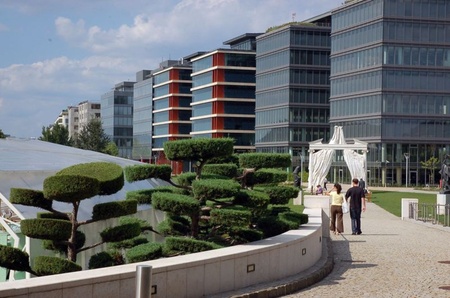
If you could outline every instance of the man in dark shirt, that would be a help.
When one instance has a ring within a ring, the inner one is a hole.
[[[359,186],[359,181],[356,177],[352,181],[352,187],[347,190],[345,197],[346,201],[350,198],[350,204],[349,202],[350,210],[350,214],[352,229],[352,235],[359,235],[362,233],[361,228],[361,211],[365,212],[366,208],[364,189]]]

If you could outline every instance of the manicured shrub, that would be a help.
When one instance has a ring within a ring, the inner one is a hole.
[[[257,223],[257,227],[263,232],[264,238],[272,237],[283,233],[289,230],[289,226],[285,222],[281,220],[276,216],[266,216],[268,217],[263,217],[259,219]]]
[[[131,248],[138,245],[147,243],[149,242],[147,238],[143,236],[139,236],[131,239],[127,239],[119,242],[112,242],[108,244],[108,247],[112,249],[126,249]]]
[[[189,234],[190,232],[190,222],[185,218],[181,216],[170,216],[158,224],[158,232],[165,236],[171,235],[172,236],[184,236]]]
[[[125,224],[113,227],[107,228],[100,233],[100,235],[102,239],[102,241],[107,242],[116,242],[137,237],[141,232],[141,228],[139,223],[132,223],[128,224]]]
[[[0,266],[3,267],[8,268],[12,270],[23,271],[30,271],[29,260],[29,254],[17,248],[0,245]]]
[[[100,193],[100,185],[99,180],[90,177],[70,175],[55,175],[49,177],[44,180],[43,186],[43,190],[44,196],[48,199],[62,202],[71,203],[90,198]]]
[[[124,201],[120,201],[110,202],[97,204],[93,207],[92,220],[102,220],[133,214],[137,212],[137,206],[138,202],[135,200],[126,200]]]
[[[308,223],[308,216],[309,215],[300,213],[290,211],[288,212],[284,212],[279,214],[279,218],[289,224],[291,230],[292,229],[297,229],[300,225]]]
[[[261,208],[265,208],[269,205],[270,201],[270,200],[269,196],[265,193],[257,191],[243,190],[242,190],[234,196],[234,201],[232,201],[236,204],[260,209]]]
[[[268,169],[264,168],[259,170],[255,172],[255,177],[256,183],[263,184],[277,184],[286,181],[287,177],[287,173],[286,172],[282,170],[272,169]]]
[[[229,179],[202,179],[193,181],[192,186],[195,199],[202,201],[211,200],[222,198],[232,197],[238,193],[240,189],[240,185],[236,182]]]
[[[190,172],[179,174],[175,179],[179,185],[186,186],[191,186],[192,182],[196,180],[196,173]],[[206,173],[202,175],[202,179],[228,179],[228,177],[215,174],[208,174]]]
[[[290,199],[297,197],[298,193],[298,189],[292,187],[278,186],[272,186],[274,187],[269,187],[265,189],[265,192],[269,195],[271,204],[275,204],[284,205],[288,204]]]
[[[29,206],[34,206],[39,207],[44,209],[48,209],[52,207],[52,201],[45,198],[43,192],[35,190],[18,188],[11,188],[10,194],[9,201],[14,204],[19,204]]]
[[[81,266],[71,261],[57,257],[41,256],[37,256],[34,260],[34,271],[39,275],[51,275],[72,272],[79,271],[83,270]]]
[[[291,158],[290,154],[268,153],[244,153],[239,155],[239,163],[241,168],[257,168],[255,169],[264,168],[286,168],[291,166]]]
[[[167,142],[164,143],[164,152],[169,160],[174,160],[176,161],[181,160],[204,161],[221,156],[229,156],[233,154],[234,139],[230,138],[217,138],[213,139],[207,138],[195,138],[191,139],[184,139]]]
[[[211,210],[210,215],[211,217],[209,222],[213,225],[222,225],[231,226],[241,226],[246,227],[250,225],[251,221],[251,217],[252,215],[250,211],[232,210],[234,209],[219,208],[221,209],[215,209]]]
[[[158,188],[149,189],[145,189],[133,191],[128,191],[126,194],[126,200],[137,200],[139,205],[146,204],[152,204],[152,197],[153,193],[158,192],[171,192],[171,193],[175,192],[175,188],[173,187],[156,187]]]
[[[67,247],[68,245],[62,241],[54,241],[46,239],[42,241],[42,246],[46,249],[60,252],[67,253]],[[80,231],[76,231],[75,235],[75,239],[74,244],[75,242],[75,248],[78,249],[82,248],[84,246],[86,239],[86,237],[84,233]]]
[[[166,237],[165,241],[167,248],[172,251],[177,251],[191,253],[199,252],[204,251],[221,248],[222,247],[214,243],[195,239],[191,238],[181,237]]]
[[[162,244],[158,243],[145,243],[147,244],[142,244],[134,247],[130,249],[126,252],[126,257],[129,263],[141,262],[144,261],[157,259],[161,257],[162,257]]]
[[[158,178],[164,180],[170,180],[172,171],[171,167],[168,165],[153,165],[148,164],[144,165],[138,165],[128,166],[124,168],[126,178],[128,182],[132,182],[139,181],[151,178]]]
[[[200,211],[200,203],[195,199],[189,196],[177,194],[157,192],[153,194],[153,207],[157,209],[179,215],[184,214],[189,215],[197,213]]]
[[[234,228],[229,232],[230,236],[234,239],[233,243],[234,245],[257,241],[262,239],[263,235],[264,234],[260,231],[254,229],[246,228]]]
[[[66,220],[46,219],[25,219],[21,221],[21,230],[23,234],[29,237],[41,239],[62,240],[67,240],[70,238],[72,226],[70,222]]]
[[[214,174],[227,177],[230,178],[236,177],[238,169],[237,165],[230,163],[226,163],[224,164],[206,164],[203,168],[203,174]]]
[[[64,220],[68,221],[69,219],[69,214],[67,213],[64,214],[47,212],[38,212],[36,216],[38,217],[36,218],[49,219],[57,219]]]
[[[115,265],[115,261],[112,255],[107,252],[101,252],[92,256],[89,261],[88,268],[91,269],[101,268],[114,266]]]

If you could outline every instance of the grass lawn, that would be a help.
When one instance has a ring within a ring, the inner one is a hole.
[[[436,204],[436,194],[419,193],[401,192],[377,191],[372,191],[372,202],[376,204],[384,209],[389,212],[399,217],[401,216],[401,198],[414,198],[419,200],[419,203],[423,203]]]

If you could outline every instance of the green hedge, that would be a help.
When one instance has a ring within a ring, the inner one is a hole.
[[[274,169],[269,169],[265,168],[259,170],[255,172],[255,179],[256,183],[263,184],[276,184],[287,181],[287,175],[286,171]]]
[[[272,237],[283,233],[289,230],[289,227],[287,223],[281,220],[276,216],[266,216],[268,217],[263,217],[259,219],[257,223],[257,227],[263,232],[264,238]]]
[[[0,245],[0,267],[7,268],[11,270],[22,271],[30,271],[29,258],[29,254],[17,248]]]
[[[80,201],[98,195],[100,192],[100,185],[99,180],[89,177],[70,175],[56,175],[48,177],[44,180],[43,187],[43,191],[44,195],[47,199],[70,203]]]
[[[202,175],[205,174],[213,174],[230,178],[233,178],[237,176],[237,173],[238,169],[237,165],[230,163],[226,163],[224,164],[206,164],[203,168]]]
[[[230,237],[234,239],[235,243],[241,243],[239,244],[257,241],[262,239],[264,234],[260,231],[254,229],[246,228],[239,227],[239,228],[232,229],[229,233]]]
[[[308,219],[309,219],[307,214],[304,214],[290,211],[288,212],[284,212],[279,214],[280,219],[288,224],[290,229],[297,229],[300,225],[308,223]]]
[[[229,209],[222,208],[220,209],[215,209],[211,210],[210,215],[210,223],[213,225],[238,226],[246,227],[250,225],[252,215],[250,211],[245,211]]]
[[[180,160],[205,161],[212,158],[229,156],[233,154],[234,139],[230,138],[195,138],[193,139],[185,139],[170,141],[164,143],[164,153],[169,160]]]
[[[89,261],[88,268],[91,269],[101,268],[114,266],[115,265],[115,261],[112,255],[107,252],[101,252],[92,256]]]
[[[35,272],[39,275],[50,275],[66,273],[71,272],[81,271],[82,267],[75,263],[68,260],[57,257],[42,256],[38,256],[34,258],[34,264],[33,268]]]
[[[122,167],[114,163],[108,162],[91,162],[93,163],[76,164],[78,165],[70,166],[60,171],[55,175],[83,176],[92,178],[98,180],[100,184],[100,190],[97,195],[108,195],[116,193],[123,188],[124,182],[124,173]]]
[[[153,200],[152,198],[154,208],[160,210],[178,215],[190,215],[198,213],[200,210],[200,203],[195,199],[189,196],[179,194],[158,192],[153,194]]]
[[[138,202],[135,200],[126,200],[124,201],[119,201],[103,203],[97,204],[93,206],[92,217],[94,221],[102,220],[133,214],[137,212],[137,206]]]
[[[10,193],[9,201],[14,204],[19,204],[28,206],[39,207],[45,209],[50,209],[52,206],[52,201],[45,198],[43,192],[35,190],[18,188],[11,188]]]
[[[44,249],[60,252],[66,253],[67,251],[67,244],[62,243],[62,241],[45,240],[45,238],[42,242]],[[75,240],[74,244],[76,249],[80,249],[81,248],[85,245],[86,237],[84,233],[80,231],[76,231],[75,236]]]
[[[221,248],[219,245],[214,243],[195,239],[191,238],[181,237],[168,237],[164,240],[168,250],[179,251],[183,252],[192,253],[204,251]]]
[[[293,187],[279,186],[272,186],[274,187],[269,187],[265,189],[266,193],[269,195],[271,204],[285,205],[289,203],[290,199],[295,198],[298,196],[299,189]]]
[[[134,238],[125,240],[118,242],[112,242],[108,244],[108,247],[112,249],[126,249],[131,248],[138,245],[147,243],[149,242],[147,238],[143,236],[139,236]]]
[[[158,224],[158,232],[165,236],[171,235],[174,236],[182,236],[187,235],[190,233],[191,229],[189,220],[181,216],[170,216]]]
[[[157,259],[161,257],[162,257],[162,244],[158,243],[148,243],[144,244],[138,245],[130,249],[126,252],[126,257],[128,262],[131,263],[140,262],[144,261]]]
[[[152,204],[152,195],[156,192],[168,192],[173,193],[174,191],[174,187],[156,187],[158,188],[146,189],[139,190],[133,191],[128,191],[126,194],[126,200],[137,200],[139,205],[144,204]]]
[[[263,168],[286,168],[291,166],[291,158],[290,154],[266,153],[243,153],[239,155],[239,163],[241,168],[254,168],[258,169]]]
[[[228,179],[201,179],[193,181],[192,186],[195,199],[202,201],[231,197],[235,196],[240,190],[240,185],[236,182],[232,180]]]
[[[226,156],[216,157],[209,159],[208,164],[223,164],[227,163],[235,164],[237,167],[239,164],[239,155],[237,154],[231,154],[233,155]]]
[[[139,181],[151,178],[157,178],[168,181],[170,180],[172,171],[171,167],[168,165],[153,165],[148,164],[144,165],[138,165],[128,166],[124,168],[126,178],[128,182],[132,182]]]
[[[246,190],[242,190],[234,196],[234,201],[232,201],[236,204],[260,209],[265,208],[269,205],[270,201],[270,200],[269,196],[265,193],[257,191]]]
[[[62,214],[58,213],[48,212],[38,212],[36,216],[38,217],[36,218],[49,219],[57,219],[64,220],[68,221],[69,219],[69,214],[67,213]]]
[[[117,242],[136,237],[141,234],[141,227],[139,223],[132,223],[128,224],[125,224],[113,227],[107,228],[100,233],[101,238],[105,242]]]
[[[191,186],[192,182],[196,180],[196,173],[192,172],[187,172],[179,175],[175,178],[176,182],[180,185],[185,186]],[[214,174],[202,174],[202,179],[228,179],[228,177]]]
[[[33,238],[43,239],[58,240],[68,240],[71,235],[72,223],[66,220],[48,219],[23,219],[20,224],[22,233],[27,236]]]

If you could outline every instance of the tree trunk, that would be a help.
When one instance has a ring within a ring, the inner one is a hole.
[[[72,228],[71,235],[68,241],[69,242],[67,250],[67,259],[73,262],[76,262],[77,256],[75,241],[76,241],[76,233],[78,228],[77,215],[79,207],[79,202],[74,202],[73,205],[73,210],[71,215],[70,216],[70,220],[72,224]]]

